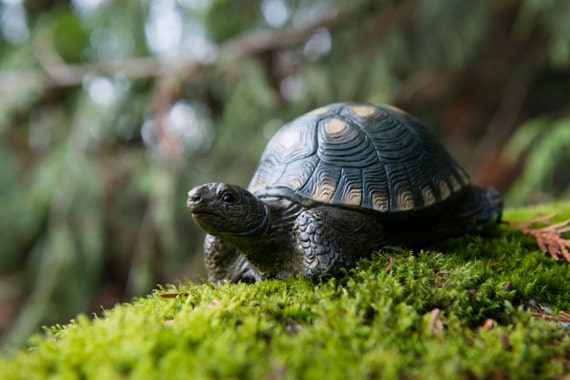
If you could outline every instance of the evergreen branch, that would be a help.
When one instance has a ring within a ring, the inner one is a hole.
[[[563,233],[570,231],[570,219],[543,227],[539,228],[531,228],[530,226],[535,223],[549,224],[551,218],[557,214],[546,215],[548,216],[541,216],[529,221],[517,222],[513,223],[513,227],[520,229],[525,234],[533,236],[536,240],[539,247],[544,253],[548,252],[555,261],[559,260],[562,256],[566,261],[570,262],[570,239],[566,239],[562,237]]]

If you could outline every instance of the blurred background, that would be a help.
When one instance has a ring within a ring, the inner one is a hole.
[[[192,186],[218,180],[246,186],[267,140],[285,122],[316,107],[335,101],[387,102],[404,109],[423,120],[478,183],[496,186],[505,194],[508,207],[570,199],[570,2],[563,0],[450,1],[408,0],[394,1],[336,0],[161,0],[126,1],[112,0],[0,0],[0,337],[3,345],[20,342],[46,324],[64,323],[78,313],[97,313],[116,304],[147,293],[158,284],[200,280],[204,272],[201,255],[202,233],[195,226],[185,208],[186,193]]]

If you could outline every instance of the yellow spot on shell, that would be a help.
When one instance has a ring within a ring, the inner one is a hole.
[[[379,194],[374,194],[373,197],[373,209],[377,211],[383,212],[387,211],[387,203],[385,197]]]
[[[354,114],[363,118],[368,118],[378,113],[377,109],[369,105],[360,105],[356,106],[352,106],[350,107],[350,111]]]
[[[283,147],[287,149],[301,142],[301,133],[298,131],[289,131],[283,136],[281,138],[280,142]]]
[[[397,196],[396,203],[397,209],[400,211],[412,210],[414,207],[414,203],[412,195],[410,190],[408,189],[404,189],[400,191],[400,192]]]
[[[335,187],[330,184],[326,183],[322,183],[320,184],[319,184],[316,190],[314,197],[315,200],[320,201],[327,202],[331,200],[333,196],[335,189]]]
[[[325,130],[328,135],[337,134],[347,128],[347,124],[343,121],[337,118],[331,118],[325,122]]]
[[[439,181],[439,186],[441,198],[443,200],[449,197],[450,193],[450,190],[446,182],[442,180]]]
[[[404,111],[396,107],[390,105],[384,104],[383,103],[383,107],[387,109],[391,110],[391,111],[401,115],[406,115],[408,114]]]
[[[326,107],[321,107],[313,110],[307,113],[307,115],[319,115],[324,114],[328,112],[329,112],[329,107],[324,106]]]
[[[468,174],[464,171],[460,171],[460,175],[462,179],[462,183],[464,184],[468,184],[470,183],[470,179]]]
[[[451,175],[450,174],[449,179],[451,183],[452,189],[455,191],[459,190],[461,187],[461,185],[453,175]]]
[[[423,200],[424,205],[427,206],[434,204],[436,201],[436,199],[433,193],[429,187],[424,187],[421,192]]]
[[[351,189],[346,195],[344,202],[345,204],[350,205],[360,206],[362,197],[362,191],[359,189]]]

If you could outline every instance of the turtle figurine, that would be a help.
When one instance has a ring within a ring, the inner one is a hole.
[[[502,198],[496,189],[471,184],[467,172],[455,162],[433,135],[419,120],[392,106],[357,103],[335,103],[316,109],[284,125],[269,142],[247,189],[227,183],[209,183],[194,188],[188,192],[187,206],[196,224],[207,232],[204,245],[205,263],[210,281],[255,281],[267,278],[282,278],[293,275],[318,276],[334,275],[342,269],[353,267],[358,260],[387,245],[414,246],[472,232],[480,232],[490,220],[500,221],[502,210]]]

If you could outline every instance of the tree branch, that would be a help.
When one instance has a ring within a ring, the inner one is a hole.
[[[14,87],[21,81],[33,79],[43,81],[45,87],[63,87],[80,85],[86,75],[91,74],[110,76],[120,73],[131,79],[157,77],[173,72],[183,73],[193,73],[202,67],[211,65],[221,59],[228,60],[238,60],[246,56],[276,49],[288,48],[304,41],[319,28],[333,27],[340,19],[336,14],[329,13],[312,22],[300,27],[277,30],[258,31],[234,38],[219,46],[216,57],[213,61],[205,62],[186,57],[173,60],[164,60],[157,57],[146,57],[132,58],[111,62],[101,62],[90,64],[54,64],[44,66],[44,70],[11,70],[0,72],[0,93]]]

